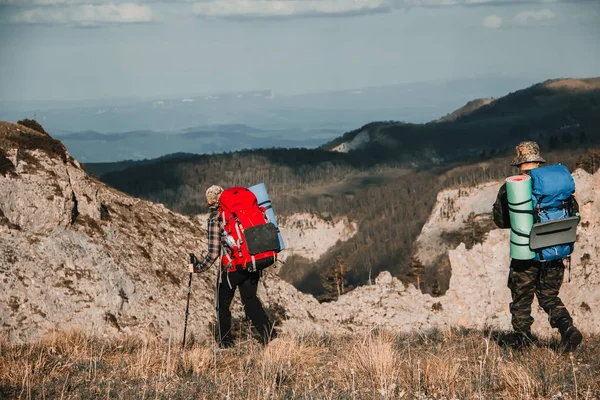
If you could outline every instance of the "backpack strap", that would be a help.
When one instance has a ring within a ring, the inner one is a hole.
[[[525,238],[529,238],[529,235],[525,234],[522,233],[517,231],[511,227],[511,231],[516,235]],[[530,243],[518,243],[511,240],[510,239],[510,243],[514,244],[513,245],[525,247],[526,245],[528,248],[529,244]]]
[[[513,207],[518,206],[526,204],[533,201],[531,200],[533,199],[529,199],[518,203],[514,203],[508,202],[508,210],[514,213],[529,214],[533,214],[533,210],[518,210]]]
[[[272,205],[270,200],[268,199],[258,204],[259,207],[264,208],[265,211],[272,208]],[[268,205],[266,206],[264,205],[268,203]]]
[[[513,203],[509,201],[508,204],[513,206],[517,206],[525,204],[532,201],[532,199],[530,199],[517,203]]]
[[[238,255],[241,259],[243,255],[242,250],[242,244],[244,243],[243,236],[243,229],[240,229],[241,224],[237,218],[236,216],[236,220],[235,227],[238,237]]]
[[[269,217],[267,213],[266,212],[267,209],[261,206],[260,209],[262,212],[266,222],[272,222]]]
[[[513,208],[513,207],[523,205],[533,201],[531,200],[533,199],[528,199],[526,200],[518,203],[514,203],[508,202],[508,210],[511,212],[521,214],[530,214],[534,215],[532,210],[521,210]],[[513,233],[518,236],[526,238],[529,238],[529,236],[530,235],[519,232],[516,230],[511,226],[510,228]],[[515,245],[518,246],[529,246],[529,244],[527,244],[517,243],[511,240],[510,242]]]

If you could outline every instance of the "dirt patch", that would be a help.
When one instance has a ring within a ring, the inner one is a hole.
[[[103,203],[101,203],[100,208],[100,216],[101,220],[105,221],[109,221],[111,218],[110,214],[110,210],[108,206]]]
[[[59,140],[54,139],[49,135],[40,127],[43,132],[39,132],[24,125],[19,125],[2,121],[0,124],[0,145],[4,148],[17,148],[19,152],[18,158],[34,165],[36,162],[35,157],[28,155],[27,152],[30,151],[38,150],[43,152],[52,158],[58,158],[65,163],[69,160],[69,156],[65,147]],[[35,161],[31,161],[32,157]]]
[[[27,127],[37,132],[45,134],[48,134],[40,124],[34,119],[23,119],[25,120],[21,120],[17,121],[17,124]]]
[[[38,238],[40,237],[32,236],[28,236],[27,238],[27,242],[31,245],[36,244],[41,242],[42,241]]]
[[[71,224],[75,224],[79,215],[78,206],[78,201],[76,197],[74,192],[72,192],[72,195],[73,207],[71,211]]]
[[[286,315],[286,309],[279,304],[274,304],[269,307],[266,307],[265,310],[272,324],[276,326],[280,326],[284,321],[288,319]]]
[[[22,228],[18,225],[11,222],[5,215],[2,210],[1,208],[0,211],[0,226],[5,226],[9,228],[10,229],[19,230],[19,232]]]
[[[102,228],[98,222],[92,218],[86,215],[80,215],[76,218],[75,223],[82,226],[86,228],[87,233],[91,235],[96,234],[103,234],[104,232]]]
[[[142,255],[142,256],[151,261],[152,258],[151,257],[150,253],[142,246],[138,244],[137,246],[140,251]]]
[[[83,279],[91,279],[92,277],[92,271],[90,270],[76,267],[74,268],[66,268],[65,266],[64,273],[66,277],[74,277],[78,280]]]
[[[7,174],[12,176],[16,176],[16,172],[15,167],[11,160],[7,158],[3,150],[1,148],[0,151],[0,173],[4,176],[8,175]]]
[[[20,303],[18,298],[14,296],[10,296],[8,304],[9,306],[13,312],[17,312],[20,306]]]
[[[66,148],[60,141],[54,139],[46,134],[37,134],[30,132],[20,132],[18,140],[19,149],[32,151],[35,150],[39,150],[47,154],[49,157],[53,158],[57,157],[66,163],[68,159]]]
[[[107,312],[106,312],[104,317],[105,321],[106,322],[117,329],[117,330],[121,331],[121,327],[120,326],[117,318],[114,314]]]
[[[158,278],[164,281],[170,282],[171,283],[179,287],[181,283],[181,279],[176,276],[171,272],[165,269],[161,270],[155,270],[155,273]]]

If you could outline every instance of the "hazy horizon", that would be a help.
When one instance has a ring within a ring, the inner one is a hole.
[[[533,82],[551,78],[600,76],[600,2],[589,0],[320,0],[223,0],[187,1],[141,0],[116,4],[108,0],[0,0],[0,101],[87,101],[167,98],[206,94],[272,90],[279,96],[338,91],[402,84],[452,81],[490,76],[529,79]]]

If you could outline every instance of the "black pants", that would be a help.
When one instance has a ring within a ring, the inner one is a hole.
[[[274,338],[274,332],[261,303],[257,296],[257,289],[260,276],[259,272],[253,273],[249,273],[245,271],[238,271],[230,272],[222,271],[220,280],[217,284],[218,306],[219,341],[221,345],[227,346],[233,342],[231,331],[231,317],[230,306],[234,296],[236,288],[239,287],[240,295],[246,315],[250,319],[260,335],[263,343],[267,343],[270,339]]]

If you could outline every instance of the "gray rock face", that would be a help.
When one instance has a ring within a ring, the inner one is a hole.
[[[4,156],[0,176],[0,279],[3,289],[0,293],[0,315],[2,330],[9,340],[20,341],[34,339],[50,331],[75,327],[97,334],[140,333],[146,332],[166,336],[182,335],[189,275],[187,271],[188,253],[206,249],[205,221],[172,213],[162,205],[136,199],[119,192],[88,176],[78,163],[70,157],[62,145],[48,136],[11,123],[0,123],[0,147]],[[210,334],[209,324],[214,323],[214,292],[216,273],[208,272],[193,278],[188,330],[197,337],[204,337]],[[293,287],[270,275],[261,288],[262,297],[267,306],[278,304],[289,319],[310,320],[304,305],[316,306],[316,300],[300,294]],[[242,318],[242,308],[238,301],[234,306],[234,317]]]

